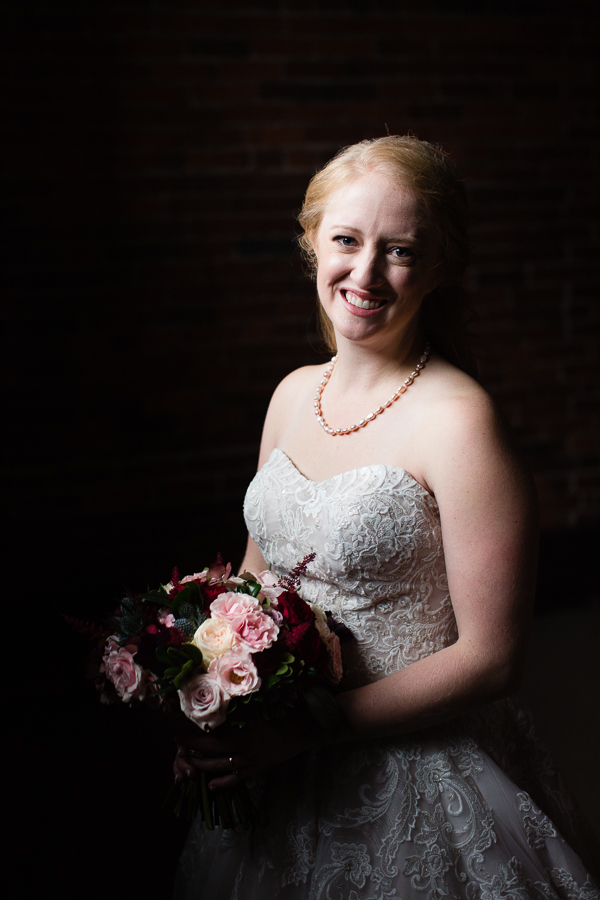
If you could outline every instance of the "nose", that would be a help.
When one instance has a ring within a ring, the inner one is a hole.
[[[357,287],[368,289],[382,284],[385,279],[383,273],[381,256],[376,247],[365,245],[354,258],[354,266],[352,275]]]

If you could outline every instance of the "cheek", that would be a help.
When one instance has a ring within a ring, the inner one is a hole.
[[[422,296],[432,291],[436,284],[435,272],[430,268],[425,269],[411,268],[407,268],[399,275],[396,283],[400,290],[419,293]]]
[[[320,261],[317,270],[317,288],[321,297],[331,290],[331,286],[337,281],[340,276],[339,267],[332,265],[331,261]]]

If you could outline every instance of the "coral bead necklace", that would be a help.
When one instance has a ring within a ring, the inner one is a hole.
[[[336,436],[350,434],[367,425],[398,399],[414,381],[426,364],[430,353],[430,346],[427,342],[417,365],[409,376],[388,400],[353,426],[335,429],[328,425],[322,414],[321,405],[322,394],[331,376],[337,360],[337,355],[333,357],[325,369],[324,373],[314,398],[314,408],[318,423],[329,435]]]

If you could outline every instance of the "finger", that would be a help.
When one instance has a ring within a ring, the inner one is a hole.
[[[194,769],[184,757],[176,757],[173,764],[173,770],[176,780],[179,782],[187,778],[191,778],[195,777],[196,773]]]
[[[209,781],[208,786],[211,791],[215,791],[220,789],[229,788],[239,783],[243,780],[242,775],[231,773],[230,774],[212,779]]]
[[[187,751],[195,750],[205,755],[214,757],[229,756],[235,752],[235,747],[231,739],[216,738],[212,736],[199,733],[196,735],[183,735],[176,737],[177,746]]]
[[[244,762],[238,755],[234,758],[221,756],[216,757],[206,756],[201,757],[188,755],[186,758],[186,764],[194,767],[195,769],[211,773],[227,775],[232,774],[240,774],[240,769],[244,769]]]

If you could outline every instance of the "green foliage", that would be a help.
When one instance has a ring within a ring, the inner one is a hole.
[[[181,610],[189,604],[193,607],[202,606],[202,597],[199,585],[195,582],[190,582],[176,595],[171,604],[171,609],[172,613],[176,619],[185,617]]]
[[[157,647],[155,652],[158,660],[164,667],[163,674],[166,678],[173,679],[173,685],[176,690],[186,681],[199,672],[205,672],[205,667],[201,651],[193,643],[184,643],[180,647],[162,646]]]
[[[271,689],[277,684],[283,682],[289,683],[298,675],[300,670],[298,668],[294,669],[295,657],[288,652],[282,655],[281,661],[278,669],[267,678],[267,690]]]
[[[241,585],[237,585],[234,592],[239,593],[243,593],[248,594],[255,598],[257,597],[262,587],[262,585],[252,580],[248,580]]]
[[[193,675],[196,667],[194,661],[190,658],[182,667],[179,673],[174,678],[174,688],[179,689],[183,683]]]
[[[161,584],[158,590],[153,590],[141,595],[143,601],[145,601],[159,604],[164,606],[169,604],[169,596],[165,586]]]

